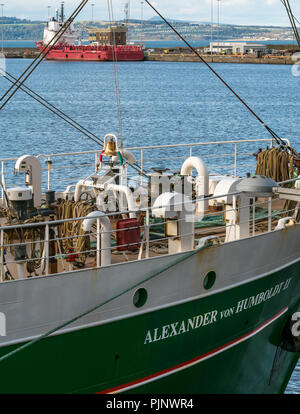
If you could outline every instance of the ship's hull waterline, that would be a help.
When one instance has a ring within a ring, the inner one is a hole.
[[[133,291],[122,294],[107,305],[65,329],[21,351],[1,362],[1,393],[96,393],[100,392],[159,393],[279,393],[284,391],[300,354],[281,349],[284,329],[292,314],[299,310],[300,260],[296,258],[300,234],[298,227],[279,231],[223,245],[209,247],[160,275],[142,284],[148,293],[148,301],[140,309],[132,306]],[[121,292],[138,280],[139,273],[141,282],[152,271],[172,262],[178,255],[162,258],[146,260],[90,271],[36,278],[35,289],[30,289],[31,280],[2,283],[1,308],[7,311],[7,339],[2,339],[1,357],[41,333],[60,324],[72,307],[79,310],[74,316],[108,297],[107,282],[111,285],[110,296]],[[203,287],[203,276],[210,270],[215,270],[217,277],[213,287],[206,291]],[[9,309],[14,307],[16,337],[11,341]],[[18,323],[26,314],[34,329],[21,330]],[[283,242],[287,236],[291,242],[289,254],[285,243],[275,249],[271,247],[279,238]],[[131,273],[135,265],[135,273],[127,286],[124,282],[127,273]],[[18,303],[27,313],[17,316]],[[13,304],[10,295],[14,286],[15,295]],[[238,250],[245,252],[238,257]],[[64,303],[68,310],[64,313]]]
[[[128,45],[126,46],[116,46],[114,50],[112,46],[99,47],[81,46],[70,46],[56,47],[49,51],[42,44],[38,43],[37,44],[38,49],[44,53],[46,60],[63,61],[74,61],[93,62],[100,61],[98,62],[109,61],[140,61],[144,60],[144,53],[141,47]]]

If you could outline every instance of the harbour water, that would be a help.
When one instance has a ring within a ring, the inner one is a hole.
[[[239,139],[270,138],[264,129],[208,70],[202,63],[159,62],[123,62],[118,64],[122,120],[124,142],[126,146],[166,144]],[[78,122],[100,137],[110,133],[118,134],[118,120],[115,94],[113,63],[43,62],[25,84],[31,88],[72,117]],[[213,64],[214,68],[281,137],[290,139],[292,145],[300,152],[300,120],[299,116],[300,94],[300,77],[292,76],[292,67],[283,65],[265,65]],[[20,90],[0,113],[1,138],[0,145],[0,158],[31,154],[68,152],[99,149],[95,144],[73,129],[23,93]],[[7,71],[16,77],[32,62],[27,59],[11,59],[7,61]],[[287,393],[300,393],[300,363],[299,363],[287,388]],[[0,91],[1,97],[9,85],[7,81],[0,77]]]

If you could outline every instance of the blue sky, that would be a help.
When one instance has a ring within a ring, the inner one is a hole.
[[[224,23],[245,24],[279,25],[288,26],[289,24],[285,9],[279,0],[220,0],[220,21]],[[211,17],[211,1],[213,1],[215,17],[217,16],[217,0],[156,0],[152,3],[167,17],[176,19],[202,21],[210,21]],[[0,3],[4,3],[4,15],[9,16],[16,16],[21,18],[40,19],[46,19],[48,12],[47,6],[51,6],[52,14],[54,14],[55,8],[59,6],[61,0],[0,0]],[[94,12],[95,19],[104,20],[108,20],[107,0],[90,0],[85,9],[80,13],[79,20],[91,19],[92,11],[91,3],[95,3]],[[143,14],[145,19],[153,17],[154,13],[146,3],[141,7],[141,0],[131,0],[131,18],[141,18],[141,11],[143,8]],[[115,19],[121,19],[124,15],[124,5],[127,0],[113,0]],[[81,1],[79,0],[65,0],[67,16],[71,13]],[[290,0],[295,16],[300,20],[300,0]]]

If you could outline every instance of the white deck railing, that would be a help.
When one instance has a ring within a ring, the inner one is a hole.
[[[172,170],[180,170],[182,164],[185,159],[190,156],[198,156],[202,158],[211,174],[227,174],[235,176],[244,175],[248,172],[254,173],[256,164],[255,158],[253,156],[253,144],[263,145],[272,147],[274,144],[274,139],[246,139],[244,140],[233,140],[213,142],[199,142],[183,144],[157,145],[153,146],[131,147],[125,148],[135,155],[142,172],[148,172],[154,167],[166,167]],[[42,169],[42,183],[43,191],[52,189],[58,191],[64,191],[68,185],[75,185],[79,180],[88,175],[93,171],[96,171],[102,149],[97,150],[51,154],[41,154],[37,156],[44,165]],[[6,184],[7,187],[20,185],[24,185],[24,175],[14,176],[14,167],[15,163],[18,158],[4,158],[0,159],[1,167],[1,182]],[[137,171],[129,167],[128,172],[128,177],[137,175]],[[3,200],[3,190],[1,187],[1,197]],[[289,145],[289,140],[284,140]]]
[[[52,258],[62,265],[59,273],[72,271],[76,271],[73,267],[72,262],[68,263],[67,259],[79,254],[86,254],[95,256],[95,263],[86,265],[85,269],[101,266],[101,253],[105,250],[114,251],[119,253],[119,258],[118,263],[129,261],[127,253],[118,252],[118,248],[137,244],[136,242],[106,247],[101,246],[101,237],[105,233],[111,234],[111,240],[116,237],[116,232],[126,231],[127,229],[112,230],[108,232],[100,230],[100,217],[96,218],[97,224],[90,233],[80,235],[76,234],[65,237],[59,237],[56,231],[54,239],[50,237],[50,230],[56,228],[63,223],[82,222],[86,217],[68,219],[7,226],[0,226],[0,250],[1,254],[0,261],[0,281],[5,281],[5,274],[7,270],[17,279],[16,273],[18,264],[24,267],[27,262],[42,261],[38,272],[38,276],[49,275],[49,267]],[[132,260],[150,259],[150,251],[155,245],[164,243],[171,239],[178,238],[178,236],[167,236],[164,234],[156,234],[156,239],[151,239],[151,230],[156,227],[164,223],[150,223],[151,211],[152,207],[148,207],[134,212],[144,214],[144,223],[138,227],[145,234],[138,244],[138,248]],[[272,199],[264,200],[241,207],[244,208],[252,208],[253,213],[249,220],[249,238],[256,235],[256,226],[258,221],[266,220],[266,227],[264,232],[268,232],[272,231],[282,214],[286,214],[288,211],[272,211]],[[38,240],[33,240],[20,242],[14,238],[11,242],[5,244],[5,233],[11,230],[23,230],[37,228],[42,228],[44,237]],[[85,251],[81,251],[63,252],[61,244],[65,240],[69,240],[73,241],[81,237],[89,237],[95,241],[95,247]],[[40,257],[26,258],[18,260],[12,255],[7,254],[8,250],[17,246],[26,246],[27,254],[32,245],[39,244],[43,245],[43,255],[40,251]],[[196,247],[196,243],[200,237],[209,234],[209,228],[214,229],[218,228],[222,229],[223,234],[220,239],[222,243],[226,242],[223,238],[226,231],[229,227],[234,227],[238,224],[227,224],[221,225],[212,223],[211,227],[207,226],[192,233],[181,234],[180,237],[193,236],[193,246]],[[255,209],[259,206],[266,205],[266,213],[263,217],[256,218]],[[51,256],[50,253],[50,242],[54,242],[57,244],[59,253]],[[213,197],[206,197],[206,199],[213,200],[225,196],[231,196],[235,197],[241,193],[239,192],[221,195]],[[204,217],[211,217],[224,214],[225,210],[208,213]],[[120,214],[120,212],[116,212],[104,214],[111,219]],[[158,256],[168,255],[168,252],[160,252]],[[132,211],[123,211],[122,214],[128,214]],[[202,199],[192,201],[195,203]],[[6,256],[4,261],[4,253],[6,251]],[[175,223],[181,220],[174,220]],[[227,213],[231,210],[227,209]]]

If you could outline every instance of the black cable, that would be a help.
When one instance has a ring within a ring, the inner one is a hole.
[[[102,139],[101,139],[81,125],[62,111],[56,107],[48,101],[29,88],[24,84],[20,88],[21,90],[43,106],[47,109],[72,126],[78,130],[91,140],[100,145],[104,143]],[[2,77],[8,81],[12,83],[16,78],[7,72],[6,73],[11,79],[4,75]]]
[[[299,47],[300,47],[300,38],[299,34],[295,21],[295,17],[293,13],[290,5],[289,0],[281,0],[281,3],[285,6],[291,25],[294,32],[295,37]]]
[[[157,14],[178,36],[199,58],[214,74],[234,95],[248,110],[261,124],[271,135],[274,138],[278,145],[281,145],[293,151],[293,149],[286,145],[286,143],[269,127],[267,125],[254,111],[229,85],[202,57],[197,51],[196,49],[192,47],[178,31],[167,21],[149,1],[145,0],[146,2]]]
[[[67,29],[72,22],[73,18],[73,16],[80,6],[73,12],[73,13],[68,20],[64,23],[60,29],[50,41],[43,49],[40,53],[19,77],[18,82],[25,74],[34,64],[40,57],[44,56],[44,53],[49,46],[50,45],[51,45],[48,52],[47,53],[53,48],[61,36]],[[4,98],[15,85],[14,85],[1,97],[0,101]],[[59,36],[56,40],[54,39],[58,36]],[[65,31],[62,33],[63,29]],[[53,45],[50,44],[53,42]]]
[[[1,106],[0,111],[5,106],[23,84],[44,59],[47,55],[52,49],[60,38],[65,32],[76,17],[84,7],[87,4],[88,0],[83,0],[68,20],[64,23],[62,27],[48,44],[41,52],[38,56],[20,76],[17,80],[1,98],[0,101],[2,101],[7,94],[16,86],[16,87],[11,94]],[[26,73],[34,64],[35,62],[36,64],[29,72],[21,82],[21,79]],[[51,45],[52,41],[54,43]]]
[[[32,98],[61,119],[63,120],[83,134],[88,138],[93,141],[97,144],[103,146],[103,140],[88,130],[55,106],[28,87],[23,84],[20,88],[22,91]],[[130,164],[130,166],[145,177],[148,178],[148,176],[143,172],[138,164]],[[2,77],[8,81],[12,83],[14,82],[6,76],[4,74]],[[15,80],[17,79],[12,75],[7,72],[6,71],[6,75]]]

